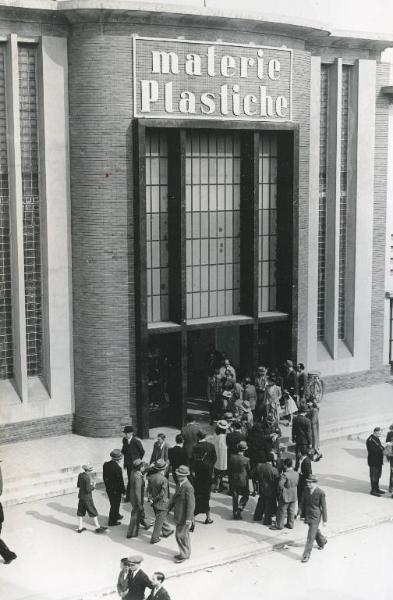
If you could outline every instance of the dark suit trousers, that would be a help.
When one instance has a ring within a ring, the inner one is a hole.
[[[279,501],[278,505],[277,514],[277,522],[276,524],[278,529],[284,529],[285,519],[287,516],[287,525],[290,529],[294,528],[294,524],[296,512],[296,501],[287,503]]]
[[[130,501],[130,477],[132,470],[132,466],[128,466],[126,467],[128,482],[127,481],[126,494],[126,498],[125,496],[126,501]]]
[[[377,491],[379,488],[379,480],[381,476],[382,472],[382,465],[378,466],[369,466],[370,474],[371,491]]]
[[[265,496],[262,494],[260,494],[258,500],[253,519],[256,521],[261,521],[263,518],[263,524],[267,525],[271,525],[271,520],[276,511],[276,499],[274,495],[269,496]]]
[[[127,537],[137,537],[139,533],[139,524],[145,524],[145,512],[143,507],[141,508],[132,505],[131,515],[130,517],[130,521],[127,533]]]
[[[236,515],[237,511],[242,511],[245,507],[249,499],[249,488],[239,488],[233,487],[231,490],[232,494],[233,514]]]
[[[155,521],[153,530],[151,538],[151,543],[159,541],[161,535],[166,538],[173,530],[169,524],[166,520],[168,515],[167,510],[162,510],[156,509],[153,505],[153,509],[155,514]]]
[[[311,554],[313,546],[314,540],[316,540],[319,547],[324,546],[327,540],[321,533],[319,528],[320,518],[318,519],[309,520],[308,524],[309,528],[305,547],[303,555],[308,556]]]
[[[108,497],[110,504],[110,508],[108,522],[109,527],[118,521],[120,516],[119,512],[121,500],[121,492],[107,492]]]
[[[175,532],[176,540],[178,544],[179,548],[179,556],[188,559],[191,554],[191,543],[189,531],[189,525],[184,523],[182,524],[177,524]]]

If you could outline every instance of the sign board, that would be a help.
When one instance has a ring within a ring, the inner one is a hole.
[[[291,121],[292,85],[292,50],[284,48],[172,39],[133,37],[134,116],[141,118],[182,118],[267,121]]]

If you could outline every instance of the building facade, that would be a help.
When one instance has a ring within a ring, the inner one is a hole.
[[[2,189],[0,207],[0,416],[3,442],[71,431],[90,436],[116,435],[131,421],[145,437],[152,425],[183,423],[188,399],[205,395],[209,347],[228,355],[240,375],[253,375],[258,364],[277,366],[289,357],[321,372],[329,389],[374,383],[387,377],[385,271],[389,97],[390,66],[381,61],[381,52],[393,42],[364,37],[340,37],[321,27],[263,20],[257,16],[193,8],[133,8],[130,2],[99,3],[89,1],[0,3],[0,160]]]

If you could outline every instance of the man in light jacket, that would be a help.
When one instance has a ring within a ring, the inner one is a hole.
[[[180,563],[190,558],[191,552],[191,544],[189,531],[194,518],[195,500],[194,489],[188,479],[190,472],[189,468],[182,464],[176,471],[178,482],[175,493],[170,500],[168,508],[168,512],[174,509],[174,519],[176,526],[176,538],[179,548],[179,552],[175,557],[175,562]]]

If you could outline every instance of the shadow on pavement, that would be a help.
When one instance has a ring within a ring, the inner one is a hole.
[[[325,486],[349,492],[356,493],[369,493],[370,485],[367,481],[355,479],[350,477],[345,476],[336,474],[319,474],[318,477],[319,483],[322,487]]]
[[[43,515],[37,511],[31,510],[26,512],[26,514],[34,518],[47,523],[57,525],[63,528],[72,530],[76,531],[77,526],[74,524],[67,523],[53,516],[49,515]],[[76,519],[76,512],[73,512],[74,515]]]

